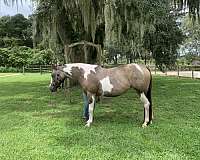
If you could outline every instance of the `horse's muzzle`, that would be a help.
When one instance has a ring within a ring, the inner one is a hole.
[[[53,86],[50,86],[49,88],[51,92],[56,92],[57,90],[57,88]]]

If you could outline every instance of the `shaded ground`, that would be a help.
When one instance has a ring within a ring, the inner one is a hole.
[[[83,120],[81,119],[82,105],[81,90],[78,88],[72,88],[72,102],[70,105],[68,96],[64,97],[64,92],[62,91],[53,95],[49,93],[48,87],[50,76],[46,74],[42,76],[38,74],[26,74],[25,76],[7,77],[0,78],[0,159],[4,160],[23,159],[45,160],[66,159],[66,160],[73,159],[132,159],[163,159],[181,159],[200,159],[200,114],[199,110],[200,92],[200,80],[180,79],[169,77],[163,77],[155,76],[153,79],[153,100],[155,119],[152,125],[144,129],[141,126],[143,119],[143,108],[135,92],[131,90],[122,96],[109,99],[105,99],[96,106],[95,115],[95,121],[91,128],[85,128]]]

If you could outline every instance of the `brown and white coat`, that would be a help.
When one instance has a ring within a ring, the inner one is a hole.
[[[107,96],[111,97],[120,95],[127,91],[129,88],[133,88],[140,94],[140,98],[144,105],[144,122],[142,126],[145,127],[152,121],[153,116],[152,112],[151,91],[152,78],[150,70],[144,65],[133,64],[129,64],[107,69],[97,65],[86,64],[82,63],[73,63],[71,64],[67,64],[54,68],[52,75],[52,80],[50,86],[51,91],[56,91],[56,90],[60,84],[59,84],[64,78],[68,77],[78,81],[88,97],[89,103],[89,119],[87,122],[86,126],[90,126],[93,120],[93,114],[95,98],[97,96]]]

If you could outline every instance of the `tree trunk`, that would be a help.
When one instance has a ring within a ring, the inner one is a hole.
[[[69,48],[69,44],[65,43],[64,46],[64,51],[65,63],[70,63],[70,58],[72,50],[73,49]]]
[[[146,66],[147,58],[147,53],[145,51],[145,64]]]
[[[131,55],[130,58],[130,63],[133,63],[133,59]]]
[[[84,62],[87,63],[88,63],[88,52],[86,44],[85,43],[83,47],[84,53]]]
[[[104,16],[105,20],[105,45],[108,46],[112,43],[115,42],[117,42],[117,32],[115,30],[116,27],[114,26],[115,24],[115,16],[114,9],[113,7],[115,2],[114,1],[116,0],[105,0]]]
[[[113,59],[114,59],[114,64],[118,64],[118,59],[116,54]]]

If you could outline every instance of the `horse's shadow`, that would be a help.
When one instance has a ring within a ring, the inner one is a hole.
[[[74,145],[78,144],[81,146],[88,147],[92,147],[93,145],[97,145],[92,140],[91,142],[90,137],[97,136],[97,139],[102,140],[103,136],[98,136],[100,135],[102,130],[115,132],[114,130],[116,129],[115,126],[117,127],[118,126],[123,128],[126,126],[140,126],[141,122],[139,118],[139,112],[129,113],[119,113],[118,111],[114,111],[109,113],[105,112],[106,113],[100,113],[94,117],[94,121],[91,126],[90,128],[84,127],[85,123],[84,122],[81,118],[77,117],[75,119],[71,119],[65,123],[65,129],[66,127],[65,133],[64,135],[58,136],[56,138],[57,143],[61,145],[63,145],[69,148],[73,147]]]
[[[127,113],[129,112],[122,112],[124,113],[117,111],[113,111],[115,112],[109,112],[101,113],[101,114],[94,117],[94,123],[97,124],[115,123],[119,124],[130,123],[138,123],[140,122],[139,113],[140,112]]]
[[[94,115],[94,120],[93,124],[99,125],[97,124],[115,123],[129,123],[129,122],[133,123],[137,123],[141,121],[139,117],[139,112],[128,113],[124,112],[122,113],[118,111],[112,111],[112,112],[96,113],[96,115]],[[72,122],[74,126],[74,124],[72,121],[85,121],[82,119],[82,115],[80,111],[81,110],[73,109],[62,109],[56,112],[38,113],[36,113],[32,116],[39,117],[43,117],[60,118],[64,118],[71,119],[68,123]]]

